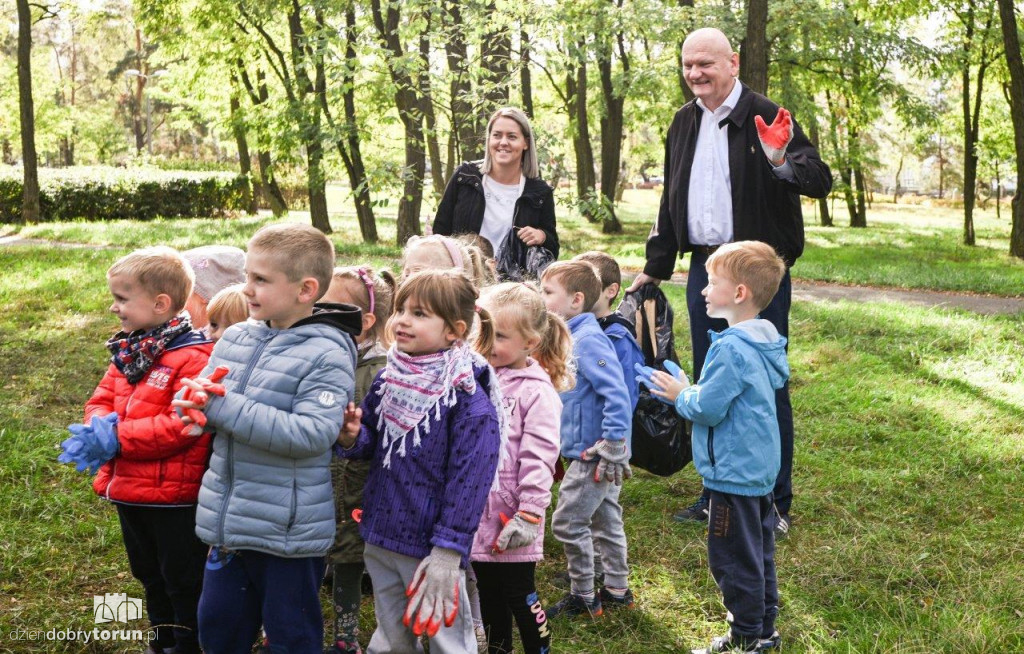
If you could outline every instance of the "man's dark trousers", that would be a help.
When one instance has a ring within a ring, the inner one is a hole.
[[[705,299],[700,292],[707,286],[708,280],[705,265],[709,254],[702,252],[692,252],[687,284],[687,299],[693,358],[693,384],[699,380],[710,344],[707,330],[722,331],[728,327],[726,320],[707,317]],[[792,472],[794,437],[792,410],[788,382],[776,392],[776,407],[781,440],[781,465],[773,493],[776,505],[780,513],[788,516],[792,500]],[[791,302],[791,280],[788,269],[770,305],[760,313],[760,317],[770,321],[782,336],[788,338],[788,321]]]

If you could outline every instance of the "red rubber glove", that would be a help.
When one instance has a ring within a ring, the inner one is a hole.
[[[794,128],[790,112],[780,107],[774,121],[771,125],[767,125],[759,115],[755,115],[754,120],[760,142],[767,157],[776,168],[784,163],[786,150],[794,135]]]
[[[230,370],[225,366],[217,366],[209,378],[199,378],[192,380],[204,387],[202,393],[195,391],[189,386],[181,398],[186,401],[190,401],[200,406],[205,406],[209,395],[213,394],[223,397],[226,391],[222,384],[217,383],[227,375]],[[206,414],[199,410],[190,408],[184,409],[184,413],[194,424],[186,425],[182,431],[183,435],[199,436],[207,422]],[[199,429],[195,429],[196,425]]]

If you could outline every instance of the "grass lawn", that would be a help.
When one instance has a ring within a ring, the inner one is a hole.
[[[1024,368],[1019,349],[1024,337],[1024,317],[982,317],[960,312],[874,304],[795,304],[791,321],[794,410],[797,428],[794,528],[777,552],[783,606],[778,624],[789,652],[1024,652],[1024,501],[1021,496],[1024,437]],[[120,592],[139,598],[142,589],[129,574],[114,509],[94,496],[84,475],[56,462],[57,447],[106,367],[105,339],[113,329],[103,271],[125,250],[65,249],[29,246],[0,250],[0,452],[0,652],[137,652],[142,648],[112,643],[55,642],[26,632],[94,628],[92,595]],[[669,515],[699,492],[697,476],[689,468],[667,480],[640,473],[622,491],[638,609],[593,623],[554,623],[557,652],[679,652],[724,630],[724,611],[707,567],[702,528],[673,524]],[[183,247],[219,241],[242,245],[261,219],[174,221],[102,226],[69,223],[26,228],[26,236],[125,246],[160,241]],[[565,562],[558,544],[548,536],[549,559],[539,569],[541,597],[550,604],[560,596],[549,581]],[[566,228],[567,248],[576,252],[594,235],[589,225]],[[626,224],[637,245],[606,239],[601,244],[643,252],[640,216]],[[351,261],[364,251],[337,235],[338,250]],[[367,250],[364,259],[383,260],[396,254],[387,247]],[[689,342],[684,320],[679,320],[679,349],[685,359]],[[998,276],[973,260],[964,264],[982,279]],[[848,231],[810,229],[812,240]],[[668,288],[676,307],[683,307],[682,288]],[[913,281],[924,274],[916,268],[894,274]],[[925,248],[910,245],[915,261],[926,261]]]
[[[962,209],[905,204],[875,203],[868,213],[869,228],[857,230],[844,226],[824,228],[817,225],[816,204],[804,203],[806,250],[793,271],[793,278],[837,283],[980,293],[1008,296],[1024,296],[1024,261],[1007,255],[1010,229],[1008,207],[997,221],[994,208],[975,211],[976,247],[961,245]],[[49,223],[23,227],[0,225],[0,237],[11,234],[65,242],[131,247],[141,244],[163,243],[182,249],[210,243],[232,244],[244,248],[247,239],[260,225],[273,221],[268,216],[221,219],[184,219],[143,222],[115,221],[100,224],[81,222]],[[613,253],[623,267],[637,269],[644,267],[644,243],[658,209],[660,190],[630,190],[617,210],[624,233],[609,236],[568,208],[570,198],[559,191],[559,234],[565,258],[593,248]],[[377,265],[389,265],[401,252],[395,245],[395,208],[387,208],[376,213],[381,242],[374,246],[363,245],[356,220],[343,187],[328,187],[328,198],[338,255]],[[837,220],[846,220],[841,201],[833,204]],[[308,221],[307,213],[293,212],[291,219]],[[433,208],[424,203],[423,215],[429,215]],[[679,263],[678,270],[685,270],[688,263]]]

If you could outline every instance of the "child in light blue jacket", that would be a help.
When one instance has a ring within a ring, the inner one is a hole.
[[[573,338],[573,356],[577,369],[576,387],[560,394],[563,404],[561,423],[561,454],[571,461],[560,487],[558,503],[552,518],[552,533],[565,547],[571,590],[547,611],[547,618],[553,619],[561,615],[602,615],[604,606],[633,606],[633,596],[628,587],[627,545],[618,497],[623,479],[629,477],[629,445],[632,428],[632,408],[621,365],[611,342],[589,310],[602,292],[601,282],[593,266],[584,260],[552,263],[540,280],[547,309],[566,319]],[[594,541],[598,541],[604,567],[605,584],[598,595],[594,588]]]
[[[693,422],[692,445],[694,463],[710,493],[708,543],[709,565],[732,618],[729,634],[714,639],[703,652],[756,651],[779,647],[781,640],[774,624],[779,609],[775,562],[773,490],[780,466],[780,435],[776,415],[775,390],[785,385],[790,373],[786,355],[786,342],[771,322],[756,317],[770,303],[785,272],[785,263],[768,244],[746,240],[721,246],[706,262],[709,283],[703,291],[710,317],[726,319],[730,327],[720,333],[708,332],[712,342],[699,382],[691,386],[677,366],[674,377],[663,372],[640,369],[653,394],[674,404],[679,414]]]

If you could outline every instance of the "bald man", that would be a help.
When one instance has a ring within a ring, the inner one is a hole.
[[[757,240],[771,244],[791,267],[804,248],[804,230],[799,196],[826,197],[832,186],[831,172],[788,112],[738,81],[739,59],[723,32],[709,27],[692,32],[683,43],[682,56],[685,81],[696,97],[677,112],[668,133],[665,151],[664,188],[659,213],[646,244],[646,265],[629,290],[671,277],[678,253],[691,253],[687,292],[695,380],[699,380],[710,343],[708,332],[726,329],[726,321],[708,318],[701,291],[707,284],[705,261],[723,243],[742,240]],[[788,532],[792,489],[793,424],[788,385],[777,393],[777,410],[782,446],[782,463],[774,493],[777,510],[776,534]],[[770,320],[787,339],[791,288],[788,268],[777,295],[760,317]],[[678,521],[708,520],[708,491],[694,505],[675,514]]]

